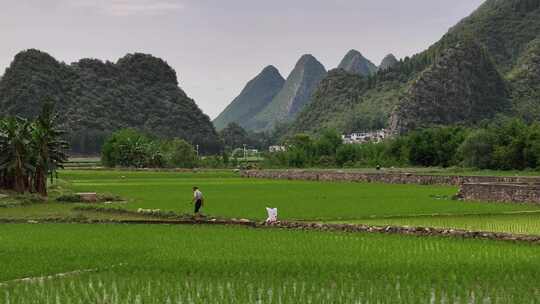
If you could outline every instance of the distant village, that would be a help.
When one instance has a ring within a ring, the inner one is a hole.
[[[379,129],[381,130],[370,131],[357,133],[343,134],[341,136],[344,144],[358,144],[375,143],[379,143],[389,136],[390,132],[386,129]],[[273,153],[278,152],[282,152],[286,151],[286,146],[280,145],[269,146],[269,152]]]

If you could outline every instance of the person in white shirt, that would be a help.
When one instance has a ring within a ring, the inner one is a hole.
[[[194,195],[193,197],[194,209],[194,213],[196,217],[199,217],[200,215],[200,209],[202,208],[204,201],[203,195],[201,191],[197,188],[199,187],[193,187],[193,191]]]

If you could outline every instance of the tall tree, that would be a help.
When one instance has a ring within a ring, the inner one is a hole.
[[[66,152],[69,147],[66,141],[62,140],[62,136],[66,133],[58,127],[58,114],[54,112],[54,107],[52,103],[45,103],[41,113],[32,127],[32,141],[36,163],[34,175],[34,189],[43,196],[47,196],[47,174],[53,179],[57,169],[62,167],[62,165],[68,158]]]

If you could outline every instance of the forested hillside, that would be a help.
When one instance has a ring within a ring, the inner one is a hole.
[[[462,20],[437,42],[424,52],[404,59],[389,68],[382,69],[374,76],[352,82],[347,77],[336,78],[335,74],[329,75],[316,90],[311,102],[298,117],[288,134],[299,132],[318,133],[323,127],[337,127],[339,131],[356,131],[390,126],[391,116],[393,122],[407,120],[416,123],[408,127],[461,123],[471,124],[500,112],[506,115],[519,116],[528,120],[540,118],[540,101],[538,97],[538,43],[536,39],[540,38],[540,0],[488,0],[468,17]],[[473,53],[482,54],[481,58],[466,58],[462,56],[449,56],[449,52],[460,48],[465,44],[470,45],[468,41],[473,41],[478,47]],[[400,124],[394,123],[394,132],[407,131]],[[411,106],[411,100],[421,100],[422,106]],[[485,94],[476,93],[469,90],[476,90]],[[358,81],[366,85],[357,85]],[[489,109],[484,113],[480,109]],[[456,84],[459,77],[461,84]],[[472,60],[467,65],[466,60]]]
[[[36,50],[27,50],[17,55],[0,82],[0,115],[20,115],[26,117],[35,117],[41,108],[41,104],[46,101],[54,101],[69,134],[74,152],[92,154],[98,152],[105,138],[113,132],[122,128],[136,128],[153,136],[167,138],[179,137],[200,146],[202,152],[214,152],[222,149],[218,136],[210,120],[186,94],[179,88],[176,73],[167,63],[160,59],[147,54],[130,54],[113,63],[92,59],[84,59],[70,65],[59,62],[46,53]]]
[[[536,121],[540,120],[540,37],[531,42],[525,52],[521,57],[509,75],[509,79],[512,87],[513,111],[515,115],[521,117],[528,122]]]
[[[431,66],[421,73],[419,77],[413,82],[393,113],[390,123],[391,130],[401,134],[418,128],[436,125],[465,124],[473,124],[493,117],[498,113],[507,112],[510,108],[506,86],[501,76],[497,71],[488,54],[481,46],[471,40],[466,39],[444,51]]]

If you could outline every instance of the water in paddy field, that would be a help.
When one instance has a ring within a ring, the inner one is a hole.
[[[27,282],[15,282],[0,286],[0,303],[10,304],[27,303],[47,303],[52,304],[69,303],[73,304],[82,303],[133,304],[152,303],[158,304],[233,303],[483,303],[540,303],[540,291],[534,282],[527,282],[526,278],[503,278],[514,283],[507,286],[484,283],[468,284],[460,284],[453,280],[437,282],[408,278],[390,278],[380,277],[369,280],[364,278],[351,276],[333,281],[306,280],[298,279],[273,280],[247,279],[246,274],[239,273],[237,279],[233,276],[227,278],[175,277],[166,276],[161,278],[155,274],[140,273],[128,275],[119,275],[112,273],[96,273],[70,277],[51,279],[43,279]]]

